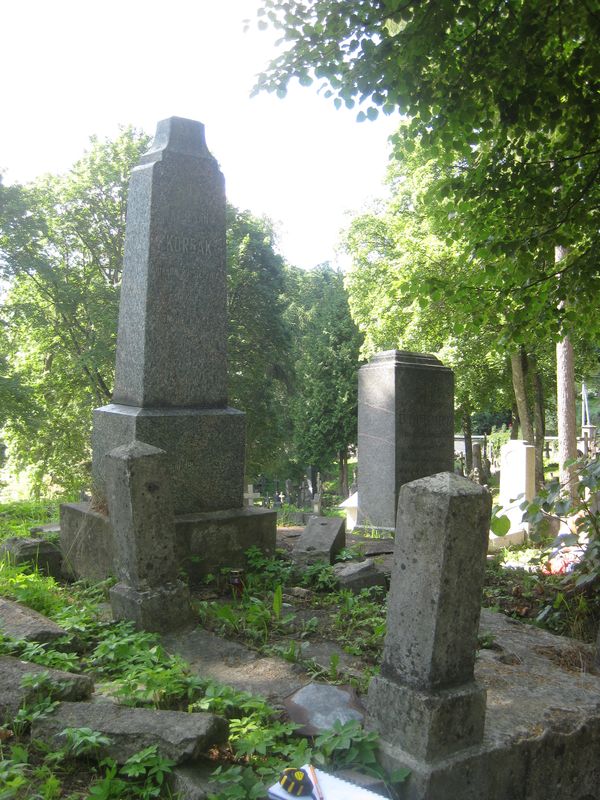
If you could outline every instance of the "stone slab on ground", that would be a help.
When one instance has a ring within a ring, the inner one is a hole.
[[[393,536],[387,536],[379,538],[369,537],[359,534],[351,533],[347,533],[346,542],[348,547],[356,546],[365,557],[389,554],[393,553],[395,540]]]
[[[317,735],[332,728],[335,722],[339,721],[343,724],[352,720],[356,720],[362,723],[364,719],[364,711],[353,688],[348,686],[336,686],[312,682],[290,695],[284,700],[284,705],[291,720],[301,726],[296,733],[310,736]]]
[[[285,696],[309,682],[310,676],[299,666],[275,657],[261,657],[255,652],[238,643],[229,641],[207,631],[198,628],[190,632],[180,634],[174,633],[162,636],[162,643],[168,652],[178,654],[188,661],[193,671],[201,677],[207,677],[253,695],[260,696],[275,704],[280,704]]]
[[[78,701],[88,698],[92,693],[94,686],[92,679],[86,675],[81,675],[53,669],[21,660],[10,656],[0,656],[0,723],[10,723],[22,705],[30,700],[33,694],[32,690],[21,686],[24,676],[46,673],[53,688],[53,694],[57,699]]]
[[[383,571],[377,566],[373,558],[368,558],[362,561],[351,561],[335,564],[333,568],[334,574],[339,583],[339,588],[358,593],[363,589],[377,586],[387,588],[388,581]]]
[[[60,523],[58,522],[51,523],[42,525],[33,526],[28,530],[32,534],[47,534],[60,533]]]
[[[179,800],[207,800],[211,796],[217,794],[224,786],[211,780],[210,777],[215,768],[215,764],[200,764],[178,766],[173,769],[167,780],[171,791]]]
[[[303,532],[296,542],[291,554],[293,560],[302,566],[322,561],[330,564],[334,564],[336,556],[346,545],[345,519],[340,517],[316,517],[312,516]]]
[[[11,563],[18,565],[29,563],[36,567],[42,573],[57,579],[62,578],[62,554],[59,546],[39,536],[32,536],[28,537],[11,537],[4,540],[0,545],[0,560],[7,555]]]
[[[325,640],[314,642],[307,640],[301,644],[301,658],[307,660],[313,660],[322,669],[326,671],[332,671],[335,665],[336,671],[341,672],[354,677],[361,677],[364,669],[364,665],[362,661],[356,657],[350,655],[343,650],[341,646],[334,642]]]
[[[157,745],[159,753],[177,764],[198,759],[214,745],[223,743],[227,740],[228,724],[224,718],[208,713],[189,713],[178,711],[168,711],[120,706],[112,702],[82,703],[63,702],[50,714],[33,722],[31,736],[57,748],[64,746],[65,739],[61,732],[68,727],[88,727],[105,735],[111,740],[110,744],[101,747],[98,754],[100,758],[110,757],[122,764],[132,755],[151,745]]]
[[[56,623],[43,615],[19,603],[0,597],[0,632],[12,638],[43,643],[48,643],[66,635],[66,631]]]

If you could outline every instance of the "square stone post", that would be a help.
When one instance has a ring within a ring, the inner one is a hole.
[[[358,526],[394,531],[400,487],[407,482],[443,471],[452,471],[454,460],[454,377],[452,371],[431,355],[392,350],[377,354],[359,370],[358,409]]]
[[[110,590],[111,604],[115,618],[133,620],[139,629],[165,632],[191,622],[191,609],[188,589],[179,579],[175,551],[175,523],[167,470],[168,460],[164,451],[139,441],[134,442],[114,449],[106,455],[107,497],[115,544],[115,562],[120,582]]]
[[[387,756],[400,766],[412,760],[433,761],[482,741],[487,693],[473,681],[492,496],[483,488],[454,473],[443,473],[405,484],[400,491],[393,569],[388,600],[387,627],[381,675],[372,680],[368,695],[369,725],[379,731]]]

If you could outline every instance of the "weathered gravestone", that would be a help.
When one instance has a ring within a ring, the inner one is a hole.
[[[275,545],[276,514],[270,510],[242,508],[245,447],[245,415],[227,405],[226,213],[224,179],[205,143],[202,123],[175,117],[159,122],[153,144],[132,173],[129,191],[113,403],[94,411],[92,468],[97,511],[104,507],[107,493],[105,454],[117,447],[138,440],[166,451],[180,557],[202,575],[224,566],[236,567],[240,556],[252,543],[271,551]],[[97,548],[109,554],[110,529],[102,531],[84,506],[66,505],[61,512],[61,545],[74,573],[85,577],[94,567],[85,556]]]
[[[394,562],[388,605],[387,628],[381,672],[370,684],[367,705],[367,726],[380,732],[380,759],[387,769],[403,768],[411,772],[398,791],[403,800],[600,800],[600,680],[580,668],[583,651],[575,643],[508,619],[500,614],[485,613],[485,630],[494,632],[493,650],[481,650],[476,662],[477,638],[491,500],[486,490],[457,475],[445,473],[406,484],[400,492]],[[579,667],[568,668],[567,653],[578,660]]]
[[[168,480],[166,452],[141,442],[135,442],[116,448],[106,455],[106,474],[109,508],[116,550],[116,568],[119,581],[110,591],[111,604],[115,618],[133,620],[138,628],[162,632],[183,626],[191,620],[191,608],[188,588],[178,578],[174,518]]]
[[[431,355],[392,350],[377,354],[359,370],[358,407],[358,526],[394,530],[399,491],[402,485],[413,480],[440,472],[453,469],[454,449],[454,411],[453,404],[454,380],[452,371]]]
[[[400,491],[393,569],[388,604],[387,629],[381,675],[373,680],[369,689],[369,712],[385,743],[418,759],[434,760],[480,742],[483,735],[485,712],[485,691],[474,682],[474,668],[492,498],[487,491],[464,478],[447,472],[405,484]]]

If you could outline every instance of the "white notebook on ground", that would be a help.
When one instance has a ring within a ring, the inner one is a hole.
[[[315,769],[324,800],[382,800],[382,795],[331,775],[319,769]],[[299,800],[298,797],[289,793],[277,782],[268,789],[268,795],[271,800]],[[310,775],[308,765],[304,765],[303,768]],[[312,797],[316,799],[317,795],[314,791]],[[304,796],[308,798],[311,796]]]

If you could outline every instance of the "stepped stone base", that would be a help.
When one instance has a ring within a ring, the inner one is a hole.
[[[246,567],[245,551],[254,545],[266,554],[274,554],[276,545],[276,511],[262,508],[235,508],[226,510],[180,515],[175,516],[176,551],[179,564],[187,573],[192,583],[211,573],[218,573],[224,567],[237,569]],[[62,504],[60,542],[67,574],[71,577],[99,581],[117,573],[114,567],[115,551],[112,528],[108,517],[90,509],[88,503]]]
[[[138,440],[166,451],[169,462],[169,473],[175,514],[187,514],[200,510],[205,511],[241,507],[243,502],[245,446],[245,414],[232,408],[144,408],[113,403],[95,410],[92,440],[93,461],[92,468],[96,493],[101,497],[106,497],[106,481],[104,456],[114,448]]]

